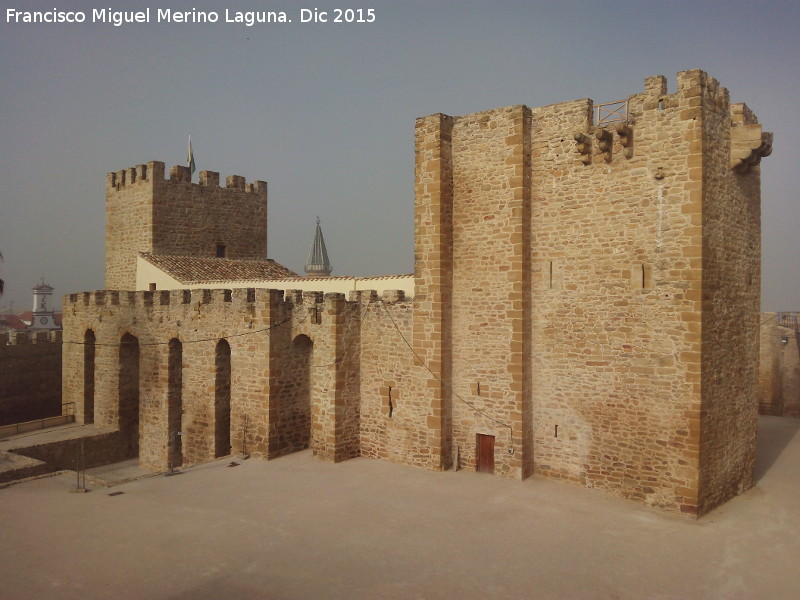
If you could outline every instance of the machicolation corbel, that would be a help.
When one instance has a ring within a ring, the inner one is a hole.
[[[598,141],[598,147],[603,156],[604,160],[611,163],[612,157],[613,137],[610,131],[600,127],[596,128],[594,133],[595,137]]]
[[[770,155],[772,151],[773,136],[772,132],[763,132],[760,124],[738,125],[731,128],[731,136],[730,165],[733,170],[740,174],[746,174],[754,167],[760,164],[762,158]]]
[[[633,129],[628,123],[620,123],[616,125],[616,129],[620,143],[623,148],[623,155],[628,159],[632,158],[633,154]]]
[[[592,153],[591,138],[582,132],[577,132],[572,136],[577,143],[577,151],[579,152],[581,161],[586,165],[592,164]]]

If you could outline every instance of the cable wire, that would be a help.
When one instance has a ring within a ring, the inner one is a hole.
[[[403,341],[420,364],[438,381],[444,386],[448,387],[452,395],[458,400],[466,405],[475,412],[485,417],[496,424],[509,428],[513,439],[513,427],[510,425],[495,418],[478,408],[468,401],[463,398],[452,386],[443,380],[433,371],[430,368],[414,349],[396,323],[387,307],[383,299],[379,299],[386,313]]]

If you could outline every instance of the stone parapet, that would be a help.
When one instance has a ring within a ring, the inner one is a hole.
[[[107,190],[119,191],[136,184],[172,183],[182,183],[204,188],[219,188],[220,177],[219,172],[211,171],[200,171],[199,176],[199,182],[195,184],[191,182],[191,174],[187,166],[177,165],[171,167],[169,180],[165,176],[165,163],[158,161],[150,161],[150,162],[107,174],[106,185]],[[231,175],[226,178],[225,188],[258,195],[266,199],[267,193],[267,182],[259,180],[248,184],[243,176]]]

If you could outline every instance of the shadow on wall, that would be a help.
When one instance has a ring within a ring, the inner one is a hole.
[[[754,479],[757,484],[770,469],[800,429],[800,419],[782,417],[760,416],[757,436],[756,457],[754,475]]]

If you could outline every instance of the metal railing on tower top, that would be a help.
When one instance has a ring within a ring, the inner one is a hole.
[[[599,104],[595,106],[596,110],[596,125],[601,126],[613,123],[628,121],[628,114],[629,102],[627,99],[618,101]]]

